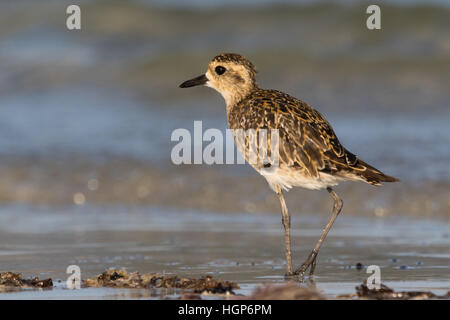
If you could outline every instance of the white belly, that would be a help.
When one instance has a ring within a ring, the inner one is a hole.
[[[341,181],[346,180],[343,178],[324,173],[319,173],[319,177],[315,178],[310,177],[303,175],[300,171],[296,171],[288,168],[287,169],[272,167],[270,168],[261,168],[258,172],[265,177],[270,187],[275,191],[277,186],[279,186],[286,191],[288,191],[293,187],[302,187],[307,189],[316,190],[323,189],[329,187],[335,186]]]

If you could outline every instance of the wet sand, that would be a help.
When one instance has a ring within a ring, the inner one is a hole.
[[[80,266],[82,279],[98,275],[108,268],[125,268],[128,272],[177,274],[184,277],[199,278],[205,275],[237,282],[240,288],[236,290],[236,294],[249,295],[259,286],[270,283],[283,283],[284,267],[282,229],[278,214],[253,215],[249,214],[227,214],[161,209],[150,207],[128,209],[87,206],[83,208],[61,208],[57,212],[40,208],[33,212],[27,207],[2,207],[0,214],[0,264],[4,270],[19,272],[25,277],[53,278],[55,288],[48,290],[27,290],[9,293],[0,293],[0,299],[134,299],[138,298],[149,299],[180,296],[183,292],[161,289],[83,288],[79,290],[66,290],[65,286],[67,266],[74,264]],[[370,275],[365,272],[365,266],[378,265],[381,269],[381,281],[396,291],[430,291],[438,295],[445,295],[450,289],[450,227],[445,223],[400,217],[381,219],[346,217],[344,213],[337,221],[321,251],[315,279],[316,288],[328,299],[351,293]],[[326,216],[293,215],[294,263],[299,264],[307,256],[326,221]],[[364,266],[360,269],[356,267],[359,262]]]

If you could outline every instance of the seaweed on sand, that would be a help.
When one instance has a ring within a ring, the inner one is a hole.
[[[0,291],[8,291],[16,289],[39,288],[48,288],[53,287],[52,279],[45,279],[41,280],[37,277],[29,279],[23,279],[21,273],[6,272],[2,272],[4,273],[0,273]]]
[[[364,283],[356,287],[356,294],[359,299],[365,299],[388,300],[416,300],[439,299],[450,299],[450,292],[443,296],[439,296],[429,291],[403,291],[397,292],[385,285],[381,284],[379,289],[370,289],[367,285],[365,281]]]
[[[85,280],[84,285],[92,287],[103,287],[138,288],[175,288],[191,290],[196,293],[209,292],[207,293],[220,294],[229,293],[234,294],[233,289],[239,289],[237,283],[233,282],[214,279],[211,276],[207,275],[198,279],[178,277],[177,275],[155,274],[157,273],[145,274],[140,274],[137,272],[133,272],[129,273],[124,270],[109,269],[96,277]]]

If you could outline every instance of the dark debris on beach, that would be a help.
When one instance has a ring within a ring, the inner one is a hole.
[[[170,275],[153,273],[147,274],[140,274],[137,272],[133,272],[129,273],[124,270],[119,270],[109,269],[96,277],[87,279],[82,283],[89,287],[106,287],[129,288],[173,288],[191,290],[195,293],[201,293],[205,292],[215,294],[225,294],[227,293],[234,294],[233,289],[238,289],[239,287],[236,282],[224,281],[218,279],[214,279],[209,275],[207,275],[198,279],[179,277],[176,275]]]
[[[29,279],[23,279],[21,273],[6,272],[2,272],[0,275],[0,292],[5,291],[10,291],[16,289],[39,288],[49,288],[53,287],[52,279],[40,279],[36,277]]]
[[[83,280],[83,287],[103,287],[149,289],[155,288],[172,289],[180,289],[184,293],[177,299],[202,299],[202,295],[208,294],[219,295],[228,295],[227,299],[264,300],[322,300],[331,298],[320,292],[313,286],[305,286],[298,283],[270,284],[255,289],[250,296],[236,295],[234,290],[240,288],[236,282],[214,279],[209,274],[199,278],[190,278],[180,277],[176,275],[152,273],[144,274],[115,269],[108,269],[97,276]],[[356,293],[340,295],[334,299],[387,300],[411,300],[450,299],[450,291],[441,296],[435,294],[429,291],[401,291],[397,292],[382,283],[379,289],[370,289],[365,282],[355,288]],[[32,289],[53,288],[52,278],[42,279],[36,277],[24,279],[20,273],[8,272],[0,272],[0,292],[16,291],[24,289]]]
[[[391,288],[381,283],[379,289],[369,289],[366,282],[356,287],[356,294],[344,295],[337,296],[338,298],[347,299],[355,298],[363,300],[368,300],[366,299],[375,300],[413,300],[446,299],[450,299],[450,291],[446,294],[442,296],[439,296],[429,291],[402,291],[396,292]]]

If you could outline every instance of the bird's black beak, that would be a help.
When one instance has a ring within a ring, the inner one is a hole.
[[[200,85],[204,85],[208,80],[206,76],[204,74],[202,75],[197,77],[190,80],[188,80],[182,83],[179,87],[182,88],[186,88]]]

